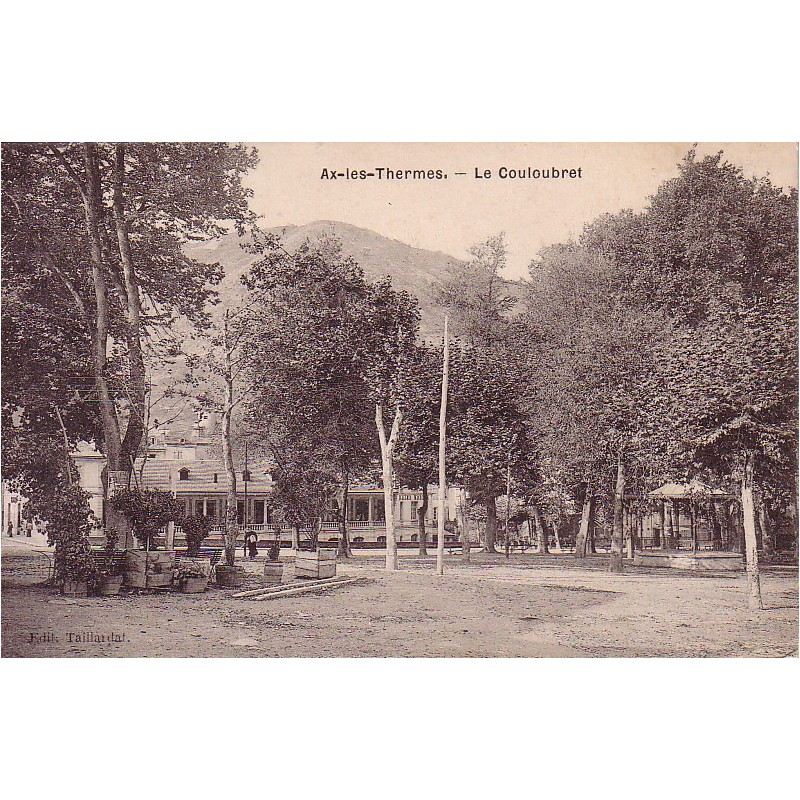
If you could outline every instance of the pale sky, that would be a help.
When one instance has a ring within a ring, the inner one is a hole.
[[[677,164],[692,145],[688,143],[427,144],[271,143],[258,144],[262,163],[246,180],[255,193],[250,206],[263,217],[262,227],[300,225],[318,220],[333,220],[353,224],[418,247],[466,259],[470,245],[505,230],[508,249],[508,278],[517,278],[527,274],[527,265],[541,247],[580,235],[584,225],[603,213],[629,208],[641,210],[662,181],[677,175]],[[724,150],[726,159],[742,167],[747,177],[768,175],[775,185],[786,188],[798,186],[798,151],[795,143],[698,144],[698,155]],[[323,169],[344,172],[347,168],[371,172],[380,167],[396,169],[440,169],[449,176],[443,180],[321,180]],[[515,169],[581,169],[581,178],[535,179],[499,179],[500,167]],[[475,179],[475,169],[492,171],[491,179]]]

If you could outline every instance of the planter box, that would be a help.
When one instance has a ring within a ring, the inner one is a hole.
[[[184,593],[201,593],[205,591],[208,585],[209,577],[188,577],[183,580],[181,584],[181,591]]]
[[[62,593],[67,596],[82,597],[86,597],[88,594],[88,583],[85,581],[77,581],[66,579],[62,589]]]
[[[207,558],[195,557],[180,557],[176,563],[176,572],[178,576],[178,581],[181,591],[185,593],[197,593],[205,591],[208,585],[211,573],[211,560]],[[188,571],[201,574],[186,575],[180,576],[184,568],[190,568]]]
[[[117,576],[107,576],[101,580],[97,588],[97,593],[101,596],[114,596],[119,595],[123,580],[122,574]]]
[[[266,562],[264,566],[263,575],[263,583],[265,586],[270,585],[274,585],[282,583],[284,565],[280,562]]]
[[[218,565],[215,570],[216,578],[216,582],[218,586],[228,588],[239,588],[244,582],[246,572],[242,567],[236,566]]]
[[[315,552],[297,551],[295,557],[295,577],[319,579],[332,577],[336,576],[336,565],[337,551],[332,549],[320,549]]]
[[[124,579],[124,585],[133,588],[163,588],[171,586],[175,559],[175,551],[169,550],[148,551],[140,550],[127,550],[125,554]]]

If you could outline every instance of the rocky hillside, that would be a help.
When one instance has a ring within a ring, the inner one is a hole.
[[[362,268],[369,279],[390,276],[394,287],[411,293],[419,300],[421,311],[421,337],[433,340],[441,336],[443,312],[432,303],[432,284],[445,278],[452,266],[458,263],[456,259],[445,254],[412,247],[404,243],[384,237],[372,231],[340,222],[319,221],[303,225],[271,230],[282,236],[284,247],[291,252],[308,239],[313,240],[322,235],[335,235],[341,241],[344,254],[353,257]],[[226,276],[217,288],[222,302],[217,308],[234,307],[246,292],[240,280],[256,258],[241,247],[243,240],[234,233],[217,240],[187,246],[187,254],[201,262],[222,264]],[[191,404],[184,399],[169,398],[155,404],[152,415],[153,419],[170,420],[169,428],[173,436],[188,436],[195,418]],[[178,324],[172,330],[183,341],[185,350],[190,353],[201,354],[206,346],[203,338],[191,334],[189,326]],[[186,371],[177,363],[154,373],[154,395],[160,394],[159,388],[182,378]]]
[[[334,235],[341,241],[344,254],[353,257],[363,269],[368,278],[391,277],[394,288],[408,291],[419,300],[422,316],[421,333],[424,338],[436,337],[441,328],[442,312],[433,305],[431,285],[446,277],[450,268],[458,263],[457,259],[442,253],[412,247],[404,243],[384,237],[370,230],[339,222],[317,221],[305,225],[271,229],[282,236],[284,247],[291,252],[308,239],[313,240],[322,235]],[[224,267],[225,277],[219,289],[224,304],[233,304],[245,292],[239,280],[254,261],[254,257],[241,248],[242,239],[233,234],[219,240],[192,246],[186,250],[193,258],[206,262],[218,262]]]

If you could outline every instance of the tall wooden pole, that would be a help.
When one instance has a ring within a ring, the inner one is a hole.
[[[448,316],[444,317],[444,328],[443,365],[439,427],[439,469],[437,539],[437,574],[443,575],[444,569],[444,550],[446,502],[446,424],[449,366]]]

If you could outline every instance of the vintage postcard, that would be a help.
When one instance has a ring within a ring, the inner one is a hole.
[[[378,657],[382,658],[797,657],[798,649],[798,150],[797,143],[339,143],[27,142],[2,145],[2,654],[4,658],[117,657]]]

